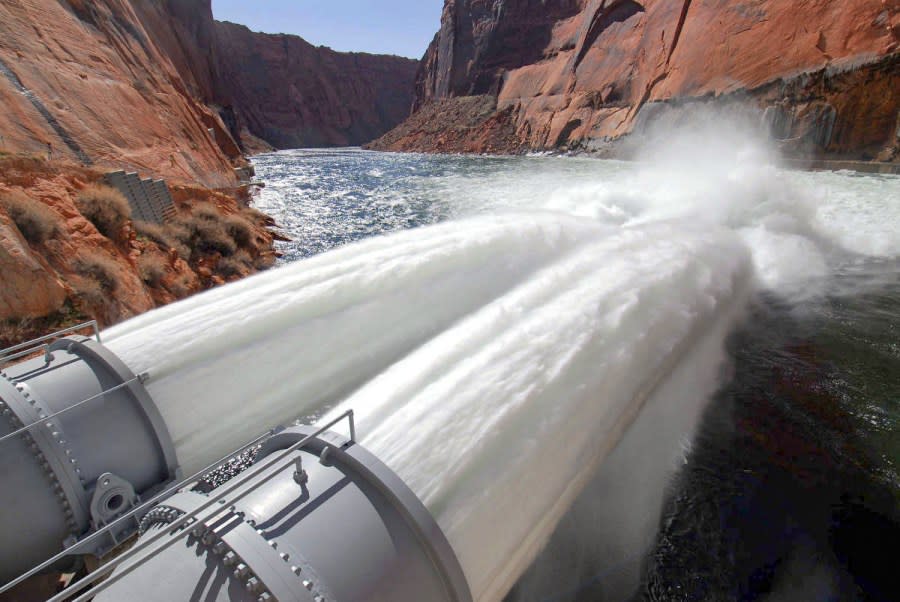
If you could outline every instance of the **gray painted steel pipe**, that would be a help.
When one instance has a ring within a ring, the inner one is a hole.
[[[143,385],[146,375],[137,376],[99,342],[83,337],[67,337],[40,348],[42,356],[0,369],[0,504],[0,584],[8,582],[64,550],[72,550],[54,569],[65,570],[83,553],[101,556],[139,530],[142,534],[131,555],[124,556],[111,578],[86,594],[100,600],[222,600],[275,600],[308,602],[401,601],[472,602],[468,585],[455,554],[434,519],[413,492],[392,471],[353,440],[309,427],[296,427],[279,432],[264,442],[252,467],[208,494],[182,490],[148,511],[134,507],[171,485],[179,476],[173,446],[163,419]],[[108,526],[134,508],[135,515]]]
[[[203,494],[185,490],[168,499],[142,520],[143,536],[134,549],[135,555],[118,566],[107,587],[94,600],[178,600],[340,602],[471,602],[471,593],[455,554],[433,518],[409,488],[393,472],[360,445],[330,432],[320,435],[272,464],[272,455],[284,452],[315,432],[309,427],[293,427],[274,436],[263,445],[255,465],[218,489],[231,488],[231,493],[177,529],[167,526],[215,499],[218,490]]]
[[[140,379],[104,346],[86,337],[67,337],[50,344],[42,356],[0,369],[0,509],[0,584],[5,583],[74,544],[115,519],[177,477],[177,462],[168,430]],[[119,526],[89,546],[80,547],[76,553],[102,555],[138,528],[137,521]]]

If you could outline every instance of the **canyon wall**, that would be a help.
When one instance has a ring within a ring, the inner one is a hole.
[[[214,22],[210,0],[10,0],[0,3],[0,147],[0,152],[36,153],[82,165],[131,169],[150,175],[217,188],[237,185],[234,168],[247,164],[241,155],[269,145],[280,147],[360,144],[380,135],[406,118],[411,107],[416,61],[397,57],[344,53],[313,47],[298,37],[257,34],[239,26]]]
[[[232,167],[242,159],[236,145],[221,147],[209,133],[209,128],[226,133],[222,121],[189,90],[165,47],[156,42],[178,25],[173,16],[165,13],[162,2],[117,0],[12,0],[0,3],[0,102],[5,109],[0,114],[0,151],[50,154],[54,160],[66,159],[80,164],[135,169],[150,174],[217,187],[237,184]],[[154,12],[154,19],[144,18],[147,12]]]
[[[230,94],[239,122],[248,132],[278,148],[357,145],[370,141],[402,122],[409,114],[413,96],[414,79],[418,62],[407,58],[356,53],[343,53],[313,46],[298,36],[253,33],[243,25],[216,22],[215,37],[219,60],[217,64],[219,87]]]
[[[0,5],[0,207],[0,347],[78,320],[95,318],[104,326],[273,265],[275,258],[270,220],[246,206],[247,195],[234,168],[247,166],[246,153],[278,146],[359,144],[385,132],[409,115],[417,61],[395,57],[339,53],[311,46],[298,37],[255,34],[242,27],[214,22],[210,0],[1,0]],[[111,169],[125,169],[168,179],[177,209],[164,225],[147,224],[130,217],[125,199],[111,198],[112,191],[97,187]],[[109,230],[93,216],[92,202],[122,219]]]
[[[763,123],[791,154],[889,160],[896,158],[900,93],[898,45],[900,38],[900,8],[895,0],[735,0],[445,0],[440,30],[425,55],[416,80],[415,116],[372,146],[376,148],[484,152],[577,148],[600,149],[653,121],[658,115],[692,105],[731,103],[756,108]],[[467,119],[441,122],[441,115],[455,112],[465,113]],[[484,113],[484,104],[493,102],[494,110]],[[443,109],[421,110],[436,103]]]

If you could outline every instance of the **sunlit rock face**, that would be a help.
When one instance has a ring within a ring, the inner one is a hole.
[[[34,0],[0,4],[0,103],[5,108],[0,115],[0,146],[7,152],[49,153],[53,158],[106,167],[119,167],[219,188],[237,183],[233,168],[241,153],[216,114],[191,92],[198,87],[180,68],[191,55],[188,51],[169,52],[181,47],[172,40],[183,28],[174,14],[167,12],[167,3],[119,0],[45,2]]]
[[[395,56],[335,52],[328,48],[314,46],[297,36],[259,34],[239,25],[215,22],[215,33],[219,85],[229,96],[238,118],[249,133],[279,148],[359,145],[378,137],[404,120],[410,112],[417,61]]]
[[[55,2],[25,0],[0,6],[0,105],[0,151],[38,153],[87,165],[129,169],[156,176],[219,188],[238,184],[233,168],[245,165],[242,154],[268,147],[359,145],[384,133],[409,115],[417,61],[398,57],[336,52],[311,46],[299,37],[258,34],[236,25],[214,22],[210,0],[62,0]]]
[[[858,0],[842,3],[766,0],[723,3],[712,0],[570,0],[490,2],[483,0],[446,0],[440,29],[425,56],[417,78],[415,107],[419,108],[436,100],[487,94],[497,99],[496,113],[515,126],[517,135],[500,143],[507,151],[595,145],[631,133],[647,120],[645,111],[660,103],[683,105],[714,101],[739,103],[763,112],[769,108],[783,113],[773,132],[793,154],[824,154],[891,160],[895,155],[900,82],[897,65],[900,16],[879,0]],[[471,140],[456,150],[485,151],[487,146],[473,127]],[[404,148],[404,136],[394,136],[380,146]],[[433,136],[422,140],[424,151]]]

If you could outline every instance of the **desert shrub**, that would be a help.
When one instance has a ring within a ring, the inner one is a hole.
[[[196,218],[214,222],[218,222],[222,221],[223,217],[219,210],[213,205],[209,203],[199,203],[192,207],[191,214]]]
[[[161,249],[166,250],[173,247],[175,243],[164,227],[153,223],[140,220],[134,220],[133,225],[135,232],[139,238],[143,238],[154,243]]]
[[[0,321],[0,348],[4,348],[37,338],[46,334],[83,323],[88,320],[89,316],[77,310],[73,305],[71,299],[67,299],[60,309],[45,316],[36,318],[14,319]],[[81,334],[90,335],[86,328]]]
[[[271,224],[273,221],[272,217],[253,207],[243,207],[241,211],[242,216],[249,221],[258,225]]]
[[[225,217],[224,221],[226,230],[239,248],[245,249],[253,247],[253,233],[252,226],[244,219],[236,215]]]
[[[131,208],[124,196],[116,190],[108,186],[92,184],[87,186],[78,194],[77,203],[79,210],[88,220],[92,222],[100,233],[114,241],[121,242],[120,238],[123,226],[131,218]]]
[[[138,237],[142,238],[154,243],[161,250],[167,252],[171,249],[175,249],[180,257],[185,260],[190,260],[191,250],[187,245],[190,241],[190,232],[180,224],[176,223],[170,223],[163,226],[148,222],[136,220],[133,225]]]
[[[243,274],[242,268],[242,264],[238,261],[231,257],[222,257],[218,263],[215,270],[218,275],[225,279],[237,277]]]
[[[186,261],[190,260],[192,252],[191,248],[192,240],[192,234],[190,229],[186,227],[182,221],[178,220],[166,224],[164,228],[164,232],[172,244],[172,248],[176,249],[179,256]]]
[[[191,224],[194,243],[193,248],[199,252],[205,254],[218,253],[225,257],[231,256],[236,250],[236,246],[233,240],[228,234],[223,224],[219,222],[212,222],[194,219]]]
[[[111,259],[100,254],[99,253],[84,253],[76,259],[73,266],[77,274],[96,283],[104,293],[111,293],[118,289],[120,283],[117,264]]]
[[[102,307],[106,299],[106,296],[100,284],[92,278],[78,275],[76,274],[69,279],[69,283],[79,299],[90,307],[95,308]]]
[[[194,208],[189,216],[181,216],[172,223],[171,231],[178,240],[196,253],[203,254],[219,253],[224,257],[229,257],[235,253],[237,246],[227,230],[224,220],[215,208],[208,204],[204,204]]]
[[[216,273],[226,279],[241,276],[246,273],[252,271],[254,263],[252,257],[245,251],[239,250],[231,257],[225,257],[221,258],[216,267]]]
[[[159,289],[166,274],[167,265],[164,259],[156,254],[142,254],[138,259],[137,263],[140,277],[148,286]]]
[[[39,245],[58,234],[60,218],[54,211],[40,201],[33,200],[21,193],[11,192],[0,195],[0,204],[15,224],[25,239],[32,244]]]
[[[276,260],[274,256],[270,254],[260,254],[254,261],[254,266],[255,270],[260,271],[265,271],[272,268],[275,264]]]
[[[0,157],[0,172],[2,172],[4,181],[8,184],[25,188],[30,188],[39,180],[51,177],[56,171],[52,165],[47,162],[45,157],[38,155],[30,155],[16,154]]]

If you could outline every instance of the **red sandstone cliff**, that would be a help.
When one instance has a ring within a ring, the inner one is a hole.
[[[274,254],[266,217],[242,206],[235,191],[229,194],[208,189],[232,189],[239,183],[234,168],[245,165],[244,151],[275,146],[359,144],[397,125],[409,112],[416,61],[394,57],[337,53],[325,48],[314,48],[296,36],[270,36],[214,21],[209,0],[1,0],[0,5],[0,211],[0,345],[88,316],[108,324],[272,265]],[[141,175],[168,178],[179,212],[163,228],[126,219],[107,233],[78,202],[109,168],[137,170]]]
[[[735,0],[507,0],[446,0],[440,29],[425,56],[416,80],[416,108],[438,103],[375,143],[372,147],[403,150],[504,151],[600,146],[642,127],[660,113],[690,104],[726,101],[753,106],[765,113],[765,123],[790,151],[887,160],[897,155],[898,110],[900,106],[900,5],[894,0]],[[441,115],[452,111],[453,104],[467,119],[441,123]],[[494,110],[484,113],[484,103],[494,103]],[[482,95],[481,101],[459,98]]]
[[[86,165],[132,169],[178,181],[191,181],[215,188],[236,185],[233,167],[243,165],[242,151],[261,147],[255,137],[279,147],[358,144],[376,137],[402,121],[409,114],[416,61],[396,57],[341,53],[311,46],[298,37],[255,34],[243,27],[214,22],[210,0],[10,0],[0,3],[0,138],[0,151],[46,153],[50,143],[54,158],[70,159]]]
[[[46,153],[48,143],[52,145],[53,158],[71,159],[83,164],[129,168],[173,179],[218,187],[236,184],[232,163],[241,161],[238,148],[219,145],[207,129],[226,131],[219,118],[189,91],[169,55],[156,41],[176,25],[172,15],[159,12],[161,4],[143,0],[132,3],[127,0],[11,0],[0,4],[0,102],[5,110],[0,111],[1,150]],[[158,13],[155,19],[142,18],[147,11]]]
[[[233,196],[203,188],[179,185],[172,188],[177,214],[162,228],[132,220],[125,212],[114,230],[103,228],[110,218],[101,219],[85,211],[81,196],[101,182],[103,173],[67,162],[17,156],[0,157],[0,348],[58,327],[91,318],[106,326],[161,305],[271,266],[276,258],[272,249],[273,233],[268,230],[271,220],[238,202]]]
[[[414,79],[418,63],[406,58],[358,53],[340,53],[327,48],[313,46],[297,36],[259,34],[239,25],[217,22],[215,29],[219,89],[230,94],[239,123],[255,136],[277,147],[288,148],[307,146],[339,146],[358,145],[376,138],[408,117],[412,102]]]

